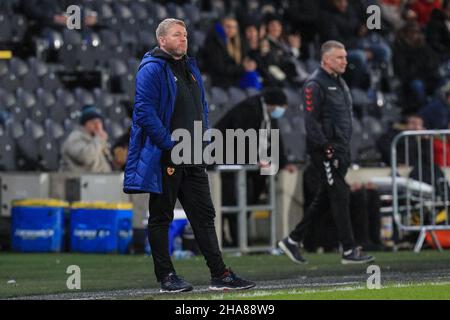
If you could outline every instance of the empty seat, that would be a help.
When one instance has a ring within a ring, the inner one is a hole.
[[[10,20],[11,26],[12,41],[16,43],[18,43],[22,41],[27,30],[27,21],[25,17],[21,15],[17,14],[13,14]]]
[[[6,135],[5,131],[0,131],[0,171],[12,171],[16,169],[16,148],[14,140],[12,137]]]
[[[113,95],[100,89],[96,88],[94,91],[95,101],[95,105],[100,109],[103,111],[106,111],[114,106],[115,102]]]
[[[147,7],[142,3],[137,2],[133,2],[130,7],[134,17],[138,20],[145,20],[149,18],[149,14],[147,10]]]
[[[106,110],[106,114],[109,119],[113,121],[119,122],[123,120],[126,116],[127,118],[127,112],[121,103],[116,99],[114,105],[109,108]]]
[[[12,36],[11,23],[7,15],[0,13],[0,42],[8,42],[12,40]]]
[[[59,78],[56,73],[52,72],[46,74],[41,77],[41,85],[44,89],[52,91],[58,90],[57,89],[62,87],[62,84]]]
[[[77,101],[81,106],[88,105],[94,105],[95,101],[93,94],[85,89],[79,87],[75,89],[74,94],[75,92],[75,97]]]
[[[212,87],[210,92],[210,96],[209,100],[210,104],[223,105],[227,104],[229,101],[229,97],[227,93],[224,89],[217,87]]]
[[[37,145],[38,157],[39,161],[40,169],[46,171],[57,171],[59,168],[60,156],[59,147],[59,143],[52,136],[48,135],[44,135],[38,140]]]
[[[77,50],[75,46],[71,44],[67,44],[69,45],[64,45],[59,52],[59,62],[64,65],[65,69],[70,70],[74,70],[77,66],[78,63],[76,53],[77,55]]]
[[[244,101],[247,97],[246,93],[242,89],[235,87],[231,87],[228,89],[228,93],[230,98],[229,106],[233,106],[242,101],[243,99]]]
[[[104,124],[105,130],[108,134],[109,138],[109,140],[114,141],[118,139],[120,137],[126,132],[120,124],[120,122],[117,122],[110,119],[105,119]]]
[[[81,33],[79,31],[75,30],[64,29],[63,33],[63,37],[64,45],[80,46],[81,45],[83,41]]]
[[[96,48],[84,44],[80,46],[82,47],[77,48],[76,53],[77,64],[80,70],[93,70],[97,65],[97,61]]]

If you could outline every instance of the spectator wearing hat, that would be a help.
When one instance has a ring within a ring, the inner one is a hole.
[[[111,156],[108,143],[108,136],[103,127],[103,118],[99,111],[94,106],[86,105],[82,110],[80,120],[80,126],[77,126],[69,135],[62,146],[62,170],[66,171],[77,172],[106,173],[111,172]]]

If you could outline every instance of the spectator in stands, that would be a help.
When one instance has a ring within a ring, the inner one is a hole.
[[[295,59],[291,50],[291,49],[284,39],[284,34],[283,32],[284,28],[280,17],[274,14],[268,14],[265,18],[267,33],[266,40],[267,42],[262,45],[268,45],[268,49],[265,51],[264,58],[264,63],[267,67],[271,78],[269,81],[268,85],[284,85],[295,84],[299,85],[297,71],[294,63]],[[296,42],[299,50],[301,46],[301,43]]]
[[[226,88],[233,86],[238,86],[243,77],[245,77],[246,82],[242,84],[242,88],[258,86],[258,83],[250,82],[252,79],[254,82],[257,77],[256,71],[257,67],[256,62],[243,55],[243,47],[241,41],[237,19],[231,16],[227,16],[220,21],[220,23],[215,24],[214,28],[208,35],[205,41],[202,55],[203,61],[203,65],[206,71],[211,77],[211,85]]]
[[[390,129],[379,138],[377,142],[377,146],[379,150],[382,157],[382,161],[389,166],[391,163],[391,144],[395,137],[401,132],[407,130],[424,130],[424,123],[422,117],[416,114],[410,114],[405,116],[405,120],[404,123],[394,123]],[[399,151],[397,155],[399,160],[398,162],[404,164],[405,162],[404,145],[399,145],[398,150]]]
[[[450,60],[450,0],[445,0],[443,3],[442,9],[435,9],[432,11],[430,19],[426,27],[426,31],[427,41],[434,51],[439,55],[441,62],[445,62]]]
[[[360,18],[353,5],[349,5],[348,0],[330,0],[327,12],[325,14],[325,22],[322,37],[323,40],[336,40],[344,44],[348,50],[348,54],[347,58],[351,67],[347,71],[345,75],[350,87],[367,87],[369,83],[369,71],[367,61],[373,57],[373,53],[368,50],[362,50],[359,46],[359,39],[365,36],[368,31],[365,25]]]
[[[413,0],[409,5],[409,7],[412,11],[416,13],[417,17],[417,21],[421,27],[425,26],[428,22],[430,18],[431,14],[434,9],[440,9],[441,7],[441,0]]]
[[[303,61],[302,56],[303,39],[300,32],[291,30],[291,31],[287,32],[285,41],[287,45],[288,49],[290,53],[289,59],[292,63],[295,68],[295,74],[293,71],[293,81],[301,85],[306,79],[310,75]]]
[[[446,84],[438,90],[437,97],[433,100],[427,105],[420,109],[418,113],[424,119],[425,127],[428,129],[447,129],[450,121],[450,79]]]
[[[406,22],[417,19],[417,15],[415,12],[408,8],[407,4],[410,0],[381,0],[380,5],[382,12],[383,19],[387,21],[390,25],[394,31],[398,31],[399,29],[403,27]]]
[[[66,171],[79,172],[104,173],[111,172],[111,156],[108,144],[108,136],[103,127],[103,118],[99,111],[93,106],[88,105],[83,107],[81,114],[80,121],[81,126],[76,128],[72,131],[64,142],[61,149],[62,155],[62,170]]]
[[[418,24],[414,22],[409,22],[398,33],[394,45],[394,70],[402,82],[403,108],[404,114],[415,112],[426,103],[427,95],[433,92],[437,85],[438,79],[438,61],[436,55],[433,51],[427,44]]]
[[[309,44],[313,42],[315,37],[319,32],[320,28],[322,28],[322,24],[320,23],[321,19],[320,1],[300,0],[289,0],[288,10],[285,10],[285,17],[293,29],[293,33],[301,33],[304,46],[302,46],[302,55],[309,58],[307,49]]]

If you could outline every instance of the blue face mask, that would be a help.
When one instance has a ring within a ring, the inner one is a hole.
[[[281,106],[276,106],[274,110],[271,113],[271,117],[274,119],[278,119],[282,117],[284,115],[286,108],[280,107]]]

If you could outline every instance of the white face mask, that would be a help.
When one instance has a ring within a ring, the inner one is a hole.
[[[284,114],[286,110],[286,108],[279,106],[275,106],[271,113],[271,117],[274,119],[278,119],[282,117]]]

